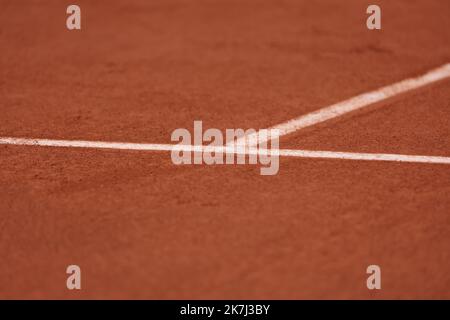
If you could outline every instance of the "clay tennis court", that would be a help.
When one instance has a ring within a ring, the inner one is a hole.
[[[82,13],[82,30],[66,29],[66,1],[1,0],[0,5],[0,191],[0,298],[215,299],[331,299],[450,298],[450,4],[449,0],[375,1],[382,8],[382,30],[366,29],[366,7],[374,1],[356,0],[279,1],[265,0],[153,0],[77,1]],[[414,78],[420,83],[379,101],[304,128],[296,128],[280,137],[280,150],[327,151],[331,157],[281,156],[278,175],[261,176],[258,165],[173,165],[169,151],[38,146],[40,140],[171,144],[171,133],[178,128],[192,129],[194,120],[201,120],[206,128],[270,128],[335,105]],[[82,269],[82,291],[66,289],[66,267],[75,263]],[[381,266],[382,290],[368,290],[366,267],[373,264]],[[410,156],[409,161],[352,160],[360,154]],[[36,145],[24,145],[20,137]],[[417,155],[428,161],[417,163]]]

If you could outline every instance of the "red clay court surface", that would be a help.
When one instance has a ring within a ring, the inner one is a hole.
[[[274,176],[259,176],[259,165],[174,165],[168,152],[58,148],[31,146],[0,145],[0,298],[290,299],[450,298],[450,164],[407,163],[280,157],[280,172]],[[67,3],[59,1],[2,0],[0,8],[0,137],[112,141],[146,143],[169,143],[174,128],[192,128],[194,120],[203,120],[205,128],[266,128],[375,89],[420,75],[450,62],[450,0],[375,1],[382,9],[382,31],[369,31],[366,27],[366,7],[373,2],[364,0],[276,1],[249,0],[229,1],[76,1],[82,11],[82,31],[68,31],[65,26]],[[450,157],[450,78],[432,84],[310,128],[281,137],[280,148]],[[77,263],[82,269],[82,291],[69,291],[66,287],[66,266]],[[382,291],[369,291],[366,286],[366,268],[375,263],[382,269]]]

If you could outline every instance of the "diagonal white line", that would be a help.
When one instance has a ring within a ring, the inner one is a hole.
[[[312,126],[331,119],[336,118],[350,112],[361,109],[368,106],[382,101],[395,96],[430,84],[450,77],[450,62],[438,68],[430,71],[425,74],[415,78],[410,78],[381,88],[374,91],[368,92],[338,103],[323,108],[313,112],[285,122],[274,126],[268,129],[275,129],[279,131],[279,135],[272,135],[266,139],[258,138],[257,133],[241,137],[234,142],[240,144],[246,143],[255,145],[255,141],[262,143],[275,138],[289,134],[301,129]],[[232,145],[232,142],[227,145]]]
[[[31,139],[25,138],[0,137],[0,145],[19,145],[32,146],[55,147],[84,148],[103,149],[126,150],[151,151],[170,151],[203,152],[231,153],[238,154],[250,154],[280,156],[306,158],[340,159],[349,160],[384,161],[439,164],[450,164],[450,157],[429,156],[390,154],[360,153],[345,152],[323,151],[298,150],[280,149],[270,149],[252,148],[245,150],[235,148],[231,146],[216,147],[196,145],[185,145],[134,143],[111,142],[72,140]]]

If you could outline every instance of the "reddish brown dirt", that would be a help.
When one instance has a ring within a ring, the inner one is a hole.
[[[260,176],[258,166],[174,166],[167,152],[140,152],[0,146],[0,298],[340,298],[450,298],[450,167],[437,165],[282,158],[278,176]],[[65,4],[58,1],[13,1],[3,1],[0,13],[0,136],[147,142],[168,142],[173,128],[192,128],[193,120],[203,120],[206,127],[227,128],[257,128],[273,125],[372,89],[418,74],[450,61],[449,1],[379,1],[383,11],[383,31],[369,32],[365,26],[367,1],[141,1],[78,1],[83,13],[82,31],[68,31],[65,27]],[[449,156],[449,81],[444,82],[333,122],[283,138],[281,147],[364,152],[386,152]],[[67,291],[65,268],[71,263],[82,266],[83,288],[80,292]],[[365,268],[372,263],[382,267],[382,290],[374,293],[367,290]]]
[[[382,153],[412,154],[419,155],[450,156],[450,81],[447,80],[417,91],[411,92],[394,99],[368,107],[362,111],[349,114],[332,121],[317,125],[287,136],[282,137],[280,143],[283,148],[342,151]]]

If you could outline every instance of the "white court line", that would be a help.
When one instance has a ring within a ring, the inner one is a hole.
[[[358,110],[373,104],[403,93],[419,88],[444,79],[450,77],[450,62],[438,68],[430,71],[425,74],[415,78],[410,78],[381,88],[374,91],[368,92],[310,113],[274,126],[268,129],[278,129],[280,134],[271,136],[266,139],[257,140],[257,133],[243,136],[235,141],[236,144],[244,143],[246,138],[248,143],[262,143],[272,139],[292,133],[296,131],[343,115],[352,111]],[[232,141],[228,146],[234,143]]]
[[[411,155],[393,154],[358,153],[348,152],[320,151],[296,150],[280,149],[279,152],[280,156],[285,156],[309,158],[341,159],[344,160],[355,160],[378,161],[404,162],[419,163],[450,164],[450,157],[432,156]]]
[[[0,137],[0,145],[20,145],[33,146],[56,147],[88,148],[101,149],[129,150],[148,151],[168,151],[205,152],[231,153],[238,154],[256,154],[265,156],[269,154],[272,156],[281,156],[307,158],[341,159],[350,160],[385,161],[419,163],[442,164],[450,164],[450,157],[409,155],[393,154],[360,153],[346,152],[318,151],[280,149],[262,149],[252,148],[245,151],[237,151],[233,146],[215,147],[195,145],[152,144],[91,141],[68,140],[32,139],[22,138]]]

